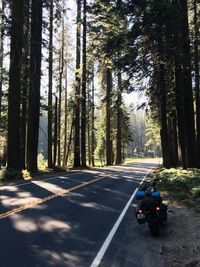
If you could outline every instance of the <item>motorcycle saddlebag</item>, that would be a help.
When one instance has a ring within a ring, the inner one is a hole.
[[[143,191],[137,191],[135,197],[136,195],[136,200],[141,200],[145,198],[145,192]]]
[[[158,191],[153,191],[151,194],[151,195],[155,200],[159,200],[160,198],[160,192]]]

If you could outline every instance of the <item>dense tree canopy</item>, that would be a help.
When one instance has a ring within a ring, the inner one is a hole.
[[[200,167],[200,105],[199,82],[199,22],[200,4],[198,0],[154,0],[106,0],[91,1],[87,0],[67,1],[59,0],[55,1],[35,0],[12,1],[2,0],[0,4],[0,141],[1,165],[6,166],[7,173],[19,173],[26,168],[31,172],[38,172],[38,153],[42,152],[49,168],[84,167],[100,163],[109,165],[122,163],[126,155],[149,156],[159,156],[161,143],[164,167],[181,166],[186,167]],[[143,111],[132,111],[124,99],[124,94],[141,91],[147,97],[141,105]]]

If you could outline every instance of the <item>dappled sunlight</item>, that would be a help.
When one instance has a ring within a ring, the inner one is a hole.
[[[31,202],[39,200],[39,198],[35,197],[31,197],[31,196],[26,198],[22,197],[23,198],[13,197],[14,198],[7,197],[6,199],[2,200],[2,204],[6,207],[12,207],[10,208],[14,207],[24,205],[28,203],[32,203]]]
[[[38,223],[40,229],[44,231],[51,232],[56,231],[60,232],[65,233],[71,230],[71,226],[65,222],[60,221],[52,218],[53,217],[41,217]]]
[[[9,186],[1,186],[0,188],[0,192],[5,190],[10,192],[14,192],[18,191],[18,187],[13,185]]]
[[[11,220],[14,227],[17,231],[23,232],[30,233],[38,231],[51,232],[57,232],[57,234],[62,233],[66,233],[70,231],[71,230],[71,226],[67,223],[53,218],[48,216],[41,216],[39,220],[36,221],[32,218],[25,216],[21,214],[14,214]]]
[[[54,184],[48,182],[42,181],[32,181],[32,183],[38,185],[36,186],[40,186],[40,187],[45,189],[49,191],[50,192],[55,193],[61,190],[62,190],[62,188]]]
[[[33,249],[36,253],[39,253],[42,258],[43,261],[49,265],[47,266],[58,266],[56,265],[63,266],[68,266],[70,265],[72,267],[81,266],[81,257],[74,255],[70,254],[72,253],[61,252],[57,252],[53,250],[47,250],[47,249],[42,251],[34,246]]]
[[[87,203],[80,203],[80,206],[86,208],[95,208],[93,209],[109,212],[116,212],[116,210],[107,206],[93,202],[89,202]]]
[[[13,225],[13,226],[17,231],[29,233],[36,232],[38,229],[38,225],[34,222],[33,218],[28,218],[20,214],[15,214],[14,216],[13,214],[11,221]]]

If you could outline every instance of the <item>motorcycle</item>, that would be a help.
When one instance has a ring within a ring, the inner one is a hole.
[[[139,200],[143,200],[139,206],[137,206],[135,212],[136,218],[139,224],[143,224],[147,222],[151,233],[156,238],[159,234],[160,226],[162,226],[166,224],[167,220],[167,206],[162,203],[162,200],[160,196],[160,192],[156,191],[152,191],[149,199],[151,200],[148,208],[145,207],[144,203],[143,203],[146,196],[145,191],[141,190],[136,193],[136,199]]]

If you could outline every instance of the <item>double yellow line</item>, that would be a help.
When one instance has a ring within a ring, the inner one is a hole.
[[[0,214],[0,219],[3,219],[20,212],[38,205],[44,203],[57,197],[62,196],[66,194],[76,190],[84,187],[88,185],[99,181],[106,178],[107,176],[111,176],[109,175],[107,175],[105,176],[91,180],[92,181],[85,182],[83,183],[68,189],[65,189],[57,192],[47,197],[36,200],[21,206],[18,208],[11,210],[7,212],[3,213]]]

